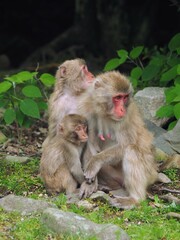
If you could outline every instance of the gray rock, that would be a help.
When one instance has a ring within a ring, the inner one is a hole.
[[[180,153],[180,119],[179,119],[175,127],[170,131],[169,131],[166,133],[164,135],[165,140],[169,143],[170,143],[170,144],[172,148],[175,152]]]
[[[110,197],[109,195],[102,191],[98,191],[94,193],[90,196],[90,199],[96,200],[100,200],[100,201],[105,203],[109,201]]]
[[[154,141],[153,142],[154,146],[158,149],[160,149],[167,154],[170,155],[177,153],[179,151],[180,153],[180,121],[178,121],[178,122],[173,130],[169,131],[167,131],[162,128],[157,126],[157,125],[150,121],[146,119],[145,122],[145,124],[149,131],[153,133],[154,137]]]
[[[89,201],[85,200],[82,200],[78,201],[77,205],[78,207],[82,207],[90,211],[90,210],[94,210],[95,207],[97,207],[96,204],[90,203]]]
[[[153,122],[158,126],[161,126],[167,122],[168,118],[157,118],[156,116],[156,112],[160,107],[164,105],[165,101],[164,88],[156,87],[147,87],[142,90],[137,92],[134,97],[134,98],[144,117],[144,118],[148,119]]]
[[[97,238],[95,239],[109,240],[109,239],[113,240],[117,239],[126,240],[130,239],[128,235],[126,234],[124,230],[117,226],[112,224],[98,224],[94,223],[91,221],[74,213],[70,212],[63,212],[63,211],[52,208],[48,208],[43,212],[42,217],[42,222],[48,226],[49,228],[57,233],[62,234],[68,234],[82,237],[82,239],[86,237],[91,237],[93,236]]]
[[[160,149],[164,152],[168,154],[169,155],[174,155],[172,154],[176,153],[172,148],[172,147],[169,142],[166,141],[163,135],[163,134],[161,135],[157,138],[154,139],[154,146]]]
[[[5,159],[6,159],[6,161],[10,163],[14,162],[23,163],[27,163],[30,159],[27,157],[23,156],[19,156],[7,155]]]
[[[35,200],[33,199],[20,196],[16,196],[12,194],[9,195],[4,197],[5,198],[0,199],[0,207],[9,212],[16,211],[22,214],[22,215],[26,215],[37,212],[41,212],[45,209],[49,207],[55,207],[56,209],[56,205],[40,200]]]
[[[149,131],[153,133],[154,138],[156,138],[167,132],[166,130],[158,126],[154,123],[151,121],[147,119],[144,120],[146,126]]]

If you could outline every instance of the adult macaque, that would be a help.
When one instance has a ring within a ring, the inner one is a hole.
[[[48,109],[49,118],[48,123],[48,135],[43,144],[43,147],[50,142],[52,138],[55,137],[58,131],[58,126],[64,116],[68,114],[77,113],[77,107],[80,100],[80,96],[89,86],[93,82],[94,78],[93,73],[89,72],[86,64],[83,59],[75,59],[73,60],[68,60],[61,64],[58,69],[56,75],[56,81],[55,85],[54,90],[50,97]]]
[[[54,194],[62,192],[66,192],[66,194],[75,192],[78,186],[82,184],[84,180],[84,177],[81,162],[81,157],[84,146],[88,139],[87,130],[87,120],[83,117],[79,115],[75,114],[69,114],[62,119],[59,127],[59,131],[52,141],[45,147],[41,157],[40,166],[40,173],[45,185],[46,189],[49,194]]]
[[[145,199],[147,187],[157,179],[157,172],[154,160],[152,146],[152,136],[146,128],[135,103],[132,98],[132,87],[128,79],[123,75],[116,71],[100,74],[96,79],[91,90],[86,93],[82,98],[82,105],[80,109],[84,115],[89,119],[89,131],[94,131],[93,135],[96,137],[98,133],[98,119],[100,119],[102,129],[106,129],[108,125],[108,130],[111,135],[111,139],[106,138],[104,142],[98,139],[98,144],[101,150],[101,152],[91,157],[89,163],[88,160],[90,152],[85,154],[84,159],[86,163],[85,173],[84,174],[87,184],[82,186],[80,194],[81,197],[88,195],[88,187],[91,185],[96,184],[96,174],[98,178],[98,184],[110,190],[124,187],[129,196],[125,197],[114,198],[112,201],[112,205],[122,208],[130,208],[141,200]],[[91,125],[96,125],[96,128],[92,128]]]

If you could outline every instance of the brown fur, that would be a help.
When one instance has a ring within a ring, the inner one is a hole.
[[[84,130],[83,137],[82,134],[76,135],[77,130],[75,130],[77,126],[87,127],[87,122],[85,118],[79,115],[75,114],[71,114],[64,117],[61,121],[60,128],[60,132],[54,138],[54,140],[49,143],[49,145],[44,148],[41,159],[40,164],[40,173],[43,180],[48,193],[50,194],[54,194],[62,192],[71,193],[76,191],[78,184],[80,185],[84,180],[83,170],[81,163],[81,157],[84,146],[87,139],[87,134]]]
[[[89,83],[87,83],[88,78],[82,70],[82,67],[87,65],[83,59],[75,59],[71,60],[68,60],[61,64],[58,69],[56,73],[56,80],[53,93],[51,94],[48,105],[48,113],[49,117],[48,122],[48,135],[43,144],[43,149],[47,143],[47,146],[51,140],[56,136],[58,129],[58,125],[61,121],[64,116],[68,114],[77,113],[77,106],[79,101],[79,97],[87,88]]]
[[[150,132],[146,129],[143,121],[137,107],[132,98],[132,87],[128,79],[123,75],[116,71],[113,71],[97,75],[94,85],[89,93],[82,96],[82,104],[80,108],[81,112],[89,119],[89,130],[95,132],[93,136],[96,136],[97,128],[97,119],[100,118],[103,124],[109,127],[109,130],[112,134],[112,139],[106,139],[106,141],[99,141],[98,145],[100,146],[101,152],[90,158],[90,152],[86,153],[84,157],[86,164],[85,176],[86,180],[89,184],[93,184],[97,174],[99,184],[103,184],[107,189],[114,189],[123,186],[129,194],[129,198],[117,198],[113,200],[115,206],[126,208],[130,207],[141,200],[145,199],[147,187],[157,179],[157,173],[152,148],[152,142],[153,138]],[[126,107],[127,111],[125,116],[118,120],[114,117],[112,109],[113,109],[112,97],[120,93],[129,93],[129,100]],[[83,192],[88,190],[81,187],[81,196],[83,196]],[[91,125],[96,126],[96,128],[92,128]]]

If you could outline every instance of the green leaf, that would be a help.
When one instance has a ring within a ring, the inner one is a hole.
[[[180,102],[180,95],[176,97],[173,99],[173,102]]]
[[[173,108],[174,112],[174,114],[176,118],[176,119],[180,119],[180,103],[178,103],[174,106],[174,110]]]
[[[180,85],[180,76],[177,76],[175,79],[174,84],[176,85]]]
[[[38,105],[39,110],[46,110],[48,107],[46,102],[45,102],[42,101],[37,103]]]
[[[26,100],[22,100],[20,104],[20,110],[26,115],[34,118],[38,118],[39,120],[40,116],[39,109],[37,103],[31,99],[24,99]]]
[[[177,50],[177,54],[180,55],[180,47],[178,47]]]
[[[159,56],[153,57],[149,64],[151,65],[155,65],[161,67],[162,67],[165,62],[164,56],[160,55]]]
[[[45,73],[41,75],[40,78],[41,82],[46,86],[48,86],[48,87],[53,85],[55,82],[55,77],[50,74],[46,73]]]
[[[10,108],[8,109],[4,112],[4,119],[6,123],[6,124],[10,124],[14,122],[16,118],[16,114],[14,110],[15,109]]]
[[[166,101],[167,103],[171,103],[177,95],[176,90],[173,86],[172,88],[169,88],[165,90]]]
[[[120,58],[126,58],[126,60],[128,56],[128,52],[126,50],[122,49],[120,50],[118,50],[117,53]]]
[[[11,83],[7,81],[2,81],[4,82],[0,83],[0,93],[6,92],[12,87],[12,83]]]
[[[32,119],[28,118],[29,119],[25,119],[23,123],[23,127],[28,128],[33,124],[33,123]]]
[[[137,67],[133,68],[130,74],[131,77],[137,79],[139,79],[141,77],[142,73],[142,69],[140,67]]]
[[[140,46],[133,48],[130,53],[130,57],[133,59],[135,59],[139,57],[142,52],[144,47],[143,46]]]
[[[173,67],[169,70],[162,74],[161,78],[160,79],[161,82],[167,82],[173,79],[177,76],[177,69],[178,65],[177,65]]]
[[[37,86],[29,85],[27,86],[26,86],[22,89],[22,93],[27,97],[31,97],[34,98],[38,97],[42,97],[41,91],[40,90]]]
[[[178,64],[177,69],[177,74],[180,75],[180,64]]]
[[[177,66],[180,61],[180,58],[175,57],[171,57],[167,62],[167,64],[171,67],[175,66],[176,64]]]
[[[20,126],[23,126],[23,123],[25,115],[18,109],[16,112],[16,117],[17,121]]]
[[[174,116],[173,106],[171,105],[168,105],[160,107],[156,113],[156,116],[161,118],[166,117],[170,117]]]
[[[116,68],[120,65],[119,62],[119,58],[114,58],[110,60],[106,63],[106,64],[104,68],[104,71],[108,71],[112,70]]]
[[[128,52],[127,51],[122,49],[123,50],[118,50],[117,53],[120,58],[119,59],[119,65],[123,64],[126,60],[128,57]]]
[[[153,78],[157,76],[160,70],[160,66],[155,65],[151,64],[149,65],[148,65],[143,69],[142,78],[144,81],[148,81],[153,79]]]
[[[168,45],[168,46],[171,51],[175,51],[176,49],[180,48],[180,33],[177,33],[170,41]]]
[[[138,84],[138,80],[136,78],[130,77],[130,80],[134,88],[136,88]]]
[[[7,79],[13,82],[20,83],[24,82],[28,80],[33,79],[34,73],[30,73],[29,71],[24,71],[20,72],[9,77],[4,78]]]
[[[168,125],[168,131],[173,129],[175,126],[177,122],[177,120],[176,120],[172,122]]]

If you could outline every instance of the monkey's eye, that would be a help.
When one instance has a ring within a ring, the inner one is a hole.
[[[115,99],[113,100],[118,101],[122,99],[122,97],[123,96],[119,95],[113,98]]]
[[[129,100],[128,99],[128,95],[125,95],[124,98],[125,101]]]
[[[81,129],[80,125],[79,127],[78,125],[75,129],[76,131],[80,131]]]

